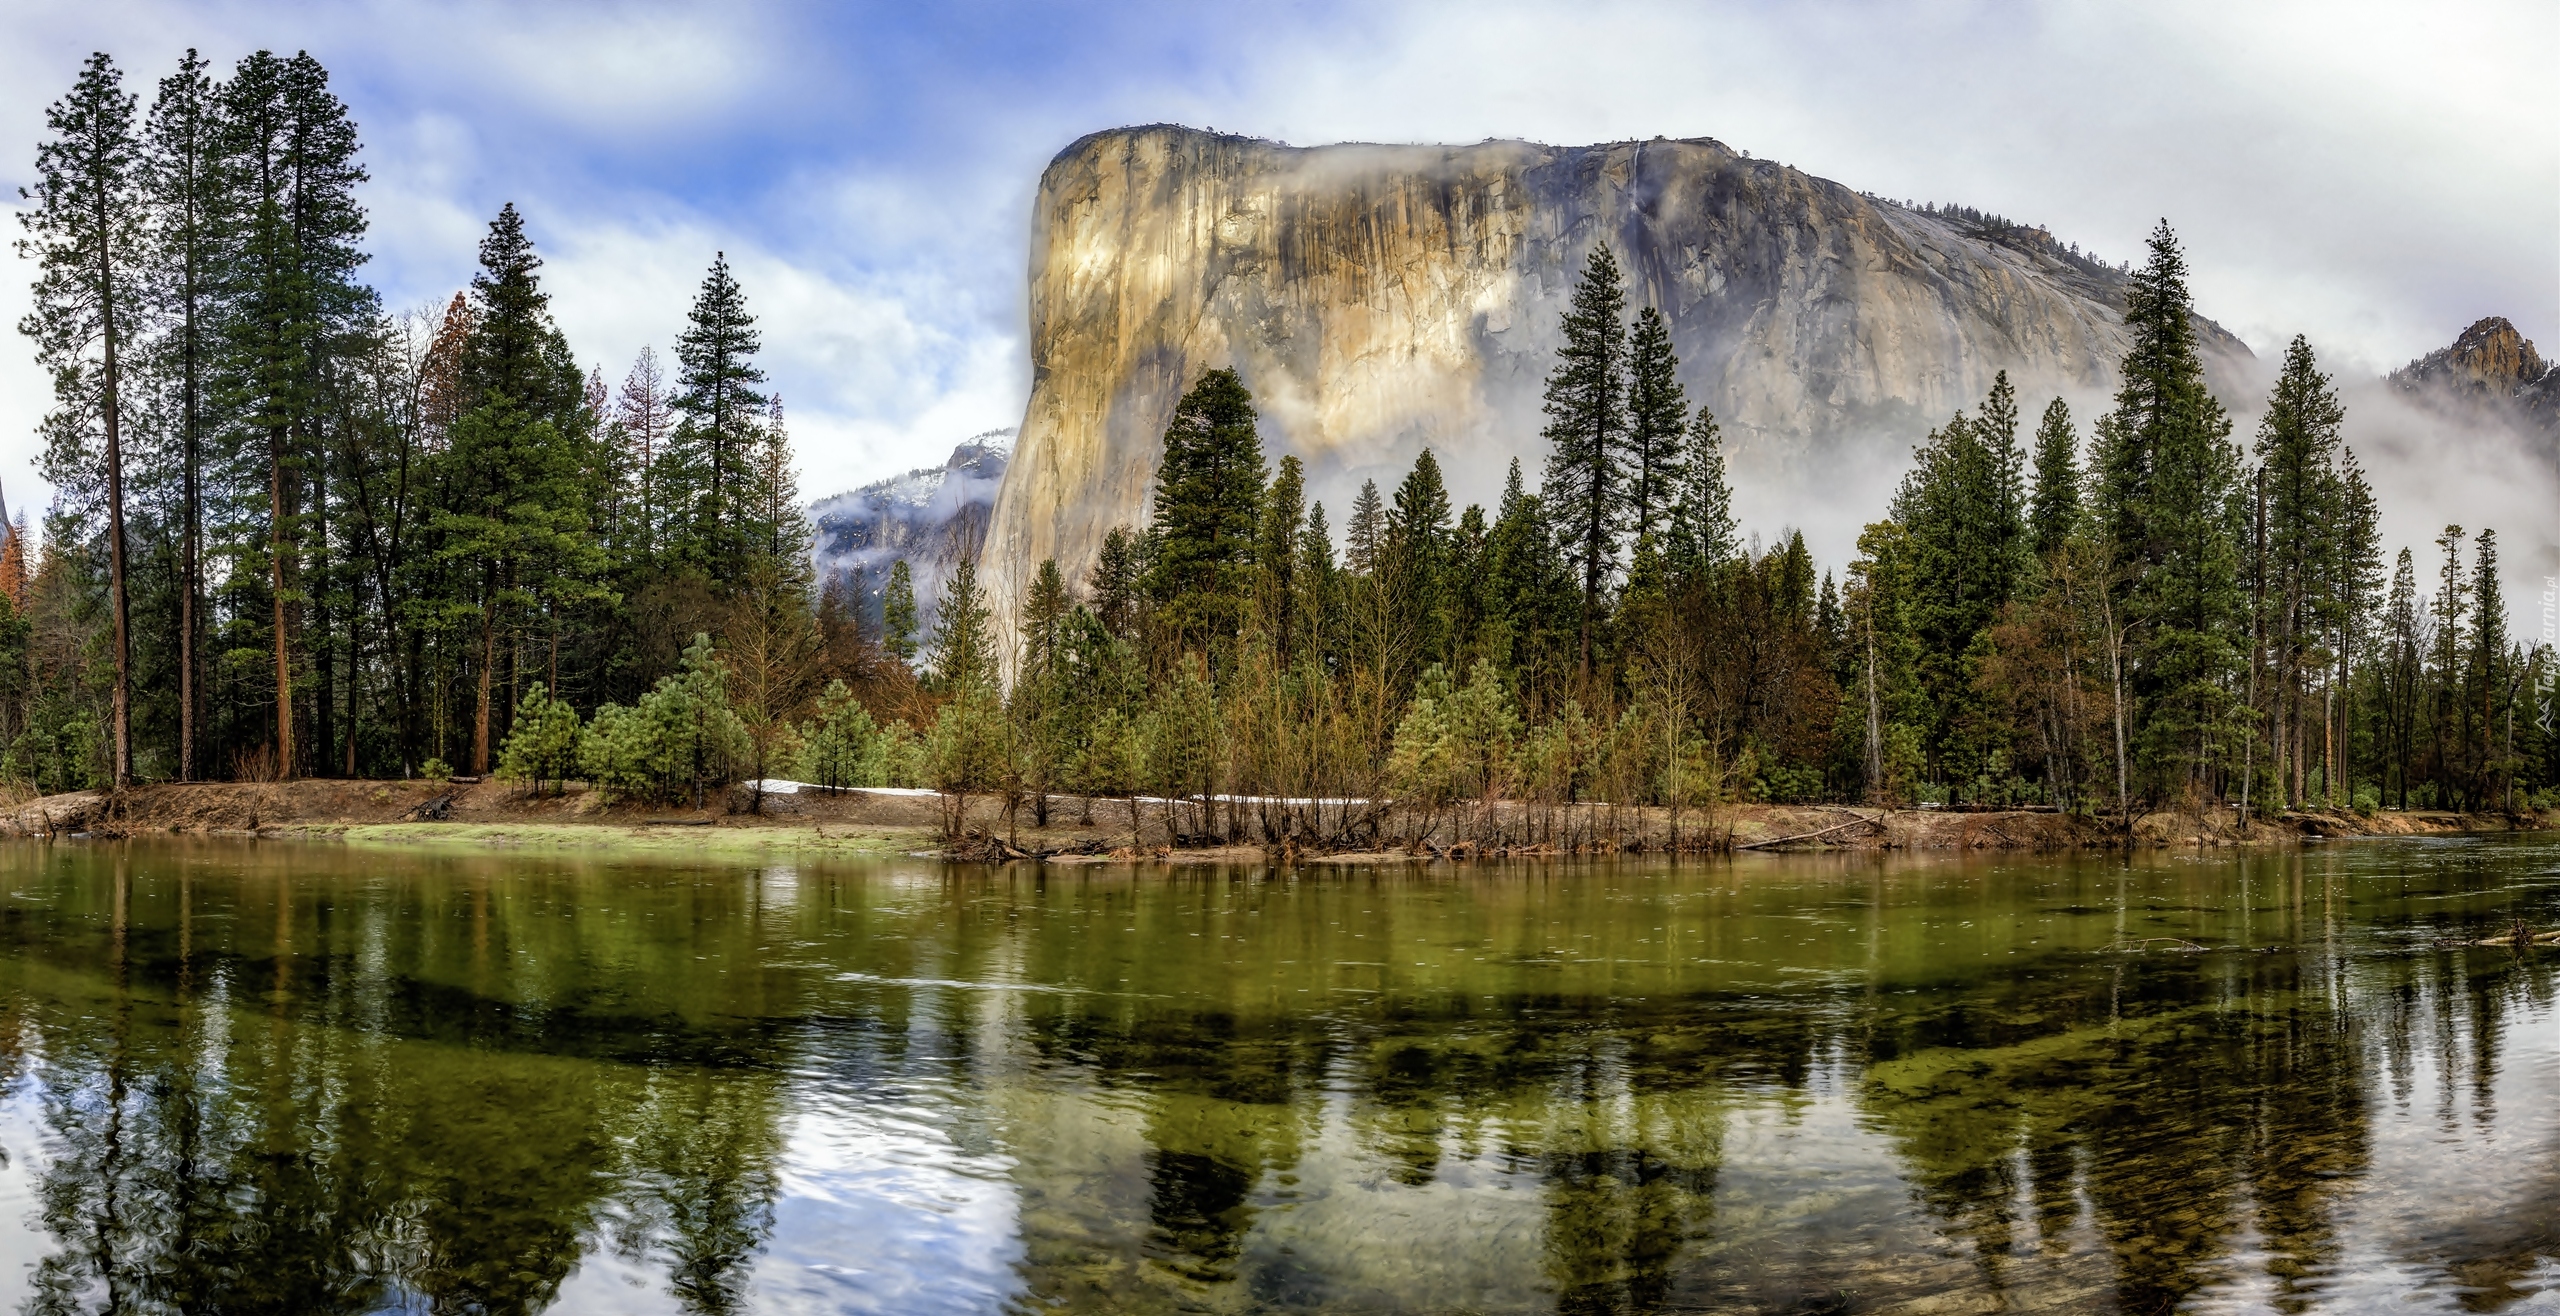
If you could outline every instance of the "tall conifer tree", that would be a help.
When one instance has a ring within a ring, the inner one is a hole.
[[[1680,462],[1678,500],[1674,510],[1670,557],[1673,570],[1709,576],[1735,555],[1739,546],[1719,428],[1709,408],[1700,405],[1687,429],[1685,450]]]
[[[1551,446],[1541,497],[1563,537],[1566,556],[1578,575],[1582,594],[1578,670],[1586,681],[1590,678],[1603,589],[1616,569],[1619,540],[1626,514],[1625,461],[1628,428],[1624,405],[1628,353],[1622,278],[1612,251],[1604,242],[1592,249],[1564,316],[1558,361],[1547,380],[1543,407],[1550,420],[1543,433]]]
[[[2050,559],[2076,527],[2080,516],[2081,478],[2077,460],[2077,439],[2067,404],[2058,396],[2050,402],[2040,418],[2035,441],[2035,483],[2027,521],[2032,550],[2039,559]]]
[[[1682,481],[1688,418],[1683,388],[1677,380],[1678,363],[1666,322],[1657,308],[1648,305],[1639,310],[1628,340],[1627,453],[1628,525],[1638,540],[1669,523]]]
[[[278,776],[293,776],[300,762],[295,733],[295,633],[300,601],[306,477],[330,410],[325,383],[336,365],[361,346],[361,333],[376,309],[372,291],[357,281],[366,217],[353,192],[368,176],[357,162],[356,127],[328,88],[326,71],[306,53],[286,59],[261,50],[242,61],[221,89],[222,170],[226,185],[222,394],[241,528],[264,538],[235,541],[235,559],[243,569],[263,569],[269,645],[273,655],[274,729],[269,748]]]
[[[679,368],[676,394],[670,404],[678,419],[668,445],[669,487],[665,514],[680,525],[679,557],[717,580],[735,579],[752,540],[748,514],[753,505],[755,450],[768,399],[758,388],[767,378],[754,359],[762,344],[743,294],[722,253],[718,253],[701,286],[675,350]]]
[[[1178,403],[1165,437],[1154,500],[1151,530],[1156,544],[1152,588],[1174,633],[1187,644],[1207,644],[1233,635],[1241,621],[1264,496],[1265,472],[1251,397],[1234,370],[1210,370]]]
[[[103,466],[103,488],[81,491],[96,496],[105,515],[114,670],[110,729],[114,784],[120,789],[133,783],[131,656],[124,474],[133,338],[138,327],[146,252],[141,146],[135,130],[136,102],[108,55],[92,54],[70,92],[47,108],[46,124],[53,137],[37,149],[35,186],[20,195],[33,203],[19,218],[28,235],[17,249],[37,262],[33,309],[21,324],[54,381],[55,408],[43,422],[48,441],[46,464],[57,483],[78,487],[96,466],[90,455],[94,443]]]
[[[2149,258],[2129,284],[2126,323],[2133,340],[2121,367],[2122,383],[2096,455],[2094,489],[2098,528],[2123,571],[2120,588],[2132,640],[2130,667],[2143,735],[2140,749],[2159,786],[2209,791],[2209,771],[2234,734],[2241,609],[2235,493],[2239,464],[2227,417],[2205,383],[2182,254],[2165,220],[2149,239]]]
[[[204,476],[207,438],[217,421],[211,395],[219,312],[218,277],[224,194],[219,153],[218,94],[205,61],[191,48],[181,58],[177,71],[160,81],[145,131],[144,177],[154,241],[149,286],[151,306],[163,330],[155,359],[178,484],[177,764],[179,780],[192,781],[199,775],[200,645],[203,633]]]

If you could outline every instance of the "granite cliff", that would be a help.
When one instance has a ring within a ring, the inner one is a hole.
[[[2057,244],[2048,234],[1966,212],[1913,209],[1703,140],[1624,142],[1569,148],[1497,140],[1466,147],[1349,145],[1302,148],[1163,125],[1097,133],[1068,146],[1044,172],[1035,202],[1029,280],[1030,399],[983,553],[993,598],[1003,612],[1038,561],[1053,556],[1080,583],[1110,527],[1143,520],[1162,430],[1178,397],[1206,368],[1235,367],[1255,394],[1268,454],[1298,453],[1335,520],[1363,477],[1391,484],[1426,443],[1439,451],[1458,499],[1490,500],[1515,454],[1534,483],[1544,456],[1539,401],[1570,287],[1593,243],[1610,242],[1628,273],[1630,305],[1658,304],[1670,319],[1690,400],[1712,406],[1725,426],[1747,525],[1766,530],[1786,521],[1846,536],[1878,509],[1912,442],[2009,370],[2032,406],[2053,393],[2092,398],[2110,388],[2122,345],[2122,272]],[[2206,323],[2209,343],[2244,358],[2237,340]]]

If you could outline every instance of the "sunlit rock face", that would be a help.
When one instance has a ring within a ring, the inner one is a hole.
[[[2121,272],[2065,249],[2044,232],[1923,213],[1705,140],[1626,142],[1571,148],[1493,141],[1466,147],[1339,145],[1311,149],[1162,125],[1097,133],[1068,146],[1045,171],[1036,202],[1028,283],[1033,384],[1016,455],[995,504],[984,560],[1001,611],[1047,556],[1080,585],[1110,527],[1143,521],[1162,433],[1178,397],[1208,368],[1235,367],[1256,398],[1267,455],[1299,454],[1338,531],[1351,494],[1365,477],[1390,488],[1425,444],[1438,450],[1458,501],[1491,501],[1513,456],[1534,485],[1545,457],[1540,399],[1570,291],[1593,244],[1608,241],[1628,274],[1630,308],[1651,302],[1669,317],[1690,401],[1710,404],[1725,427],[1745,526],[1770,533],[1787,523],[1844,546],[1879,509],[1913,442],[2010,370],[2031,416],[2047,394],[2093,397],[2108,389],[2124,343]],[[2205,325],[2210,341],[2245,356],[2236,341]]]
[[[2548,455],[2560,454],[2560,366],[2548,362],[2507,318],[2491,316],[2473,323],[2448,347],[2429,354],[2392,373],[2389,381],[2404,393],[2441,410],[2473,413],[2503,420],[2534,441]]]

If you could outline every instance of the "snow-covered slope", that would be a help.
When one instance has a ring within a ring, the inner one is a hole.
[[[815,562],[822,580],[842,576],[854,583],[870,623],[877,624],[881,595],[895,561],[908,561],[923,623],[929,629],[947,578],[960,561],[976,559],[984,540],[990,512],[1014,445],[1014,429],[985,431],[960,443],[943,466],[917,469],[815,502],[811,510],[816,531]]]

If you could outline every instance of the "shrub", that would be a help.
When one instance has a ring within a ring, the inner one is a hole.
[[[609,704],[599,708],[587,731],[580,756],[591,781],[616,798],[672,801],[688,795],[699,808],[706,789],[733,781],[738,764],[752,762],[753,747],[744,726],[727,702],[725,670],[714,656],[708,636],[700,633],[684,652],[681,671],[662,679],[630,709]]]
[[[577,768],[581,747],[581,724],[575,710],[565,701],[552,698],[544,684],[536,682],[518,706],[512,729],[501,747],[497,773],[501,779],[530,781],[537,794],[546,778],[564,786],[567,776]]]
[[[888,773],[887,755],[888,739],[864,707],[841,681],[831,681],[820,697],[818,718],[800,727],[805,767],[814,783],[832,791],[861,786],[887,785]]]

